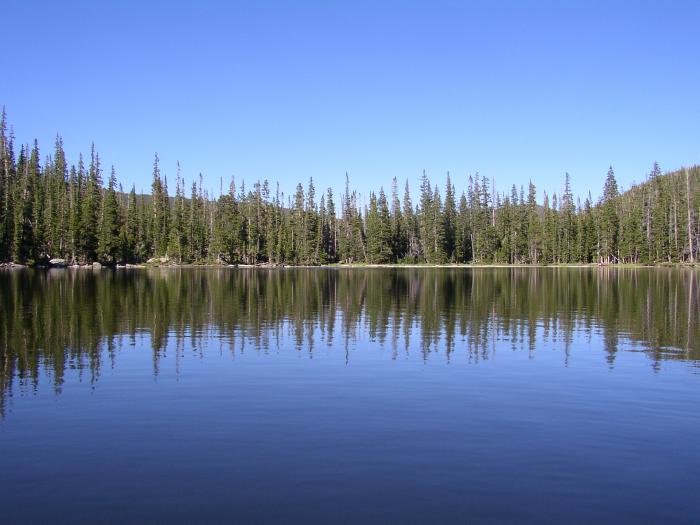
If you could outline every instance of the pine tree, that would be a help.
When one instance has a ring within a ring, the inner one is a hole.
[[[28,175],[31,179],[31,192],[28,197],[34,200],[31,207],[32,211],[30,218],[31,235],[32,243],[30,247],[31,259],[42,263],[48,261],[48,249],[46,237],[46,225],[43,212],[46,202],[45,188],[43,182],[46,178],[40,165],[40,155],[37,141],[35,139],[29,158],[29,173]]]
[[[617,261],[619,257],[618,245],[619,225],[619,218],[617,209],[619,193],[617,184],[612,166],[608,170],[604,188],[601,209],[602,213],[601,220],[601,256],[605,262]]]
[[[403,210],[402,215],[402,224],[401,229],[405,232],[406,244],[405,259],[411,262],[417,262],[421,254],[420,245],[418,222],[413,206],[408,182],[406,180],[402,205]]]
[[[81,204],[82,204],[80,227],[80,231],[82,259],[87,262],[97,260],[98,238],[98,234],[100,221],[102,177],[99,156],[96,152],[93,144],[91,148],[91,159],[87,175],[84,192]]]
[[[27,149],[23,147],[20,151],[17,167],[17,182],[15,195],[13,200],[16,204],[14,205],[13,242],[12,259],[18,263],[33,262],[35,254],[35,248],[32,223],[34,212],[33,208],[34,202],[33,194],[34,190],[33,186],[34,178],[29,170],[37,167],[30,168]]]
[[[200,173],[200,184],[193,182],[191,191],[189,216],[188,237],[189,257],[192,262],[201,262],[206,260],[207,256],[207,248],[209,245],[209,240],[204,199],[202,189],[202,178]]]
[[[421,181],[420,213],[418,219],[419,226],[420,244],[424,262],[434,262],[436,258],[436,253],[437,240],[435,236],[436,226],[434,222],[435,217],[434,210],[433,194],[432,187],[424,170]]]
[[[463,263],[470,262],[473,256],[472,251],[472,236],[469,213],[469,207],[466,195],[463,191],[460,198],[457,219],[455,242],[455,257],[458,263]]]
[[[579,238],[580,256],[580,262],[587,263],[592,263],[596,255],[596,235],[595,220],[593,214],[593,205],[590,193],[584,203],[583,210],[580,216],[580,234]]]
[[[330,240],[330,232],[328,218],[325,201],[325,195],[322,194],[318,210],[318,218],[316,226],[316,235],[315,244],[317,247],[317,263],[322,264],[326,264],[329,259],[328,255],[331,241]]]
[[[396,176],[392,180],[392,190],[390,215],[391,219],[391,240],[392,260],[395,262],[402,260],[406,255],[408,240],[405,228],[406,226],[402,215],[401,204],[398,193],[398,182]]]
[[[387,200],[383,189],[380,189],[379,198],[372,192],[370,195],[370,203],[366,219],[367,225],[366,233],[367,235],[367,256],[370,263],[377,264],[384,264],[390,262],[392,257],[391,228],[391,220]]]
[[[565,183],[564,192],[562,196],[560,213],[561,217],[561,258],[562,262],[569,263],[576,262],[577,258],[576,233],[576,210],[573,195],[571,189],[569,172],[565,173]]]
[[[326,251],[329,262],[338,262],[338,226],[336,218],[336,212],[332,189],[329,187],[326,193],[327,221],[327,240]]]
[[[169,234],[169,220],[170,216],[169,201],[167,186],[167,180],[162,180],[159,164],[159,158],[157,152],[154,157],[153,170],[153,178],[151,192],[152,200],[151,204],[152,212],[151,235],[153,244],[154,256],[166,256],[168,252]]]
[[[12,140],[7,134],[7,116],[4,106],[0,118],[0,261],[6,261],[12,259],[12,248],[14,237],[13,231],[14,223],[14,203],[15,191],[13,185],[15,178],[15,162],[12,147]]]
[[[62,139],[57,135],[54,147],[54,157],[46,165],[45,188],[46,201],[43,213],[43,219],[47,253],[52,257],[64,258],[67,254],[67,230],[69,219],[69,208],[67,200],[67,166]]]
[[[242,223],[234,192],[230,192],[219,198],[215,223],[216,225],[214,232],[214,242],[216,258],[223,262],[230,264],[237,263],[243,261],[244,253],[240,236]]]
[[[319,264],[320,260],[320,247],[318,244],[319,238],[318,231],[318,212],[315,201],[315,188],[312,177],[307,187],[304,220],[304,248],[304,264]]]
[[[175,195],[171,212],[168,252],[170,256],[180,263],[187,261],[187,237],[186,218],[185,191],[184,182],[181,177],[180,172],[180,165],[178,161],[177,167]]]
[[[489,180],[484,176],[479,184],[477,174],[474,186],[475,208],[474,230],[476,231],[475,244],[475,248],[476,258],[478,262],[486,262],[493,261],[496,251],[495,206],[491,205],[493,201],[491,193]]]
[[[456,262],[456,246],[457,212],[455,198],[455,189],[451,181],[449,172],[448,172],[446,181],[444,209],[442,221],[444,231],[443,250],[447,261],[452,262]]]
[[[116,186],[117,182],[114,167],[112,168],[107,188],[102,201],[101,222],[99,231],[98,250],[97,256],[99,260],[106,264],[114,264],[118,261],[120,254],[120,233],[122,225],[122,219],[116,195]]]
[[[304,191],[300,182],[297,186],[294,198],[294,206],[292,214],[292,245],[293,263],[300,264],[307,260],[306,242],[305,213],[305,200]]]
[[[432,262],[438,264],[442,264],[446,262],[446,255],[444,250],[446,233],[445,216],[439,191],[436,184],[433,192],[431,214],[431,225],[433,229],[431,236],[434,243],[432,250]]]

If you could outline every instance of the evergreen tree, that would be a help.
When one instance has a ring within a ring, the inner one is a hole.
[[[444,231],[443,250],[447,261],[454,262],[456,261],[457,212],[455,198],[455,189],[451,181],[449,172],[448,172],[446,181],[444,209],[442,223]]]
[[[13,260],[18,263],[33,262],[36,251],[34,241],[32,222],[34,214],[33,208],[35,201],[33,197],[34,188],[33,184],[35,179],[30,170],[36,170],[36,166],[30,167],[27,150],[23,147],[20,152],[16,170],[18,179],[14,199],[14,221],[12,230],[14,235],[12,253]]]
[[[126,263],[133,263],[139,260],[137,253],[137,247],[139,239],[139,220],[136,198],[135,186],[132,188],[128,196],[124,219],[120,235],[120,259]]]
[[[600,254],[605,262],[617,261],[619,257],[618,245],[619,225],[619,218],[617,209],[619,193],[617,184],[612,166],[611,166],[608,171],[603,192],[601,211],[601,247]]]
[[[472,251],[472,235],[470,222],[468,201],[466,196],[463,192],[460,198],[457,219],[455,238],[455,257],[458,263],[463,263],[470,262],[473,256]]]
[[[320,260],[319,232],[318,227],[318,212],[315,201],[315,188],[312,177],[308,185],[306,195],[306,202],[304,218],[304,255],[303,262],[306,264],[318,264]]]
[[[338,226],[336,218],[336,212],[332,189],[329,187],[326,194],[327,221],[327,234],[324,236],[327,238],[325,251],[326,251],[329,262],[338,262]]]
[[[367,222],[367,257],[370,263],[379,264],[384,264],[391,261],[392,253],[391,220],[387,200],[383,189],[380,189],[379,198],[373,193],[370,194],[370,202],[366,220]]]
[[[421,181],[420,213],[418,219],[421,251],[425,262],[434,262],[437,257],[436,249],[438,241],[435,235],[438,226],[434,223],[435,217],[435,204],[433,201],[433,194],[432,187],[424,170]]]
[[[11,170],[14,168],[14,158],[11,157],[11,146],[10,141],[7,135],[7,116],[4,106],[0,116],[0,261],[10,260],[12,254],[9,248],[13,239],[12,228],[14,223],[13,204],[13,193],[12,182],[14,179],[14,175]]]
[[[170,207],[167,186],[167,180],[162,179],[159,164],[159,158],[157,152],[154,157],[153,170],[153,178],[151,191],[152,201],[151,205],[152,211],[151,235],[153,244],[154,256],[166,256],[168,252]]]
[[[112,168],[107,188],[102,201],[101,222],[99,231],[98,250],[98,259],[107,264],[115,264],[118,260],[120,253],[120,233],[122,225],[122,220],[116,194],[116,186],[117,182],[114,167]]]
[[[180,166],[178,161],[177,168],[175,195],[171,212],[168,252],[170,256],[180,263],[188,261],[186,216],[185,193],[184,182],[180,175]]]
[[[564,192],[562,196],[560,213],[561,215],[561,262],[570,263],[574,262],[578,259],[576,237],[576,209],[570,183],[570,177],[568,171],[565,175],[565,183]]]
[[[402,205],[403,209],[402,216],[402,224],[401,228],[404,233],[405,231],[406,245],[405,257],[409,262],[417,262],[421,252],[420,245],[417,217],[413,207],[408,181],[406,180]]]
[[[398,182],[395,176],[392,181],[392,191],[390,217],[391,217],[391,239],[392,259],[395,263],[401,260],[406,256],[408,241],[405,222],[402,214],[401,205],[398,193]]]
[[[580,227],[579,244],[580,262],[587,263],[594,262],[597,251],[595,220],[593,213],[593,205],[590,192],[583,206],[583,211],[580,215]]]
[[[82,200],[82,209],[80,225],[82,245],[81,247],[82,257],[83,261],[92,261],[97,260],[98,236],[100,222],[102,178],[99,156],[96,152],[93,144],[91,148],[91,158],[86,181],[84,193]]]

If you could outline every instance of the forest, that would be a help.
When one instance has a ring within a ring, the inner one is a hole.
[[[365,203],[351,187],[346,174],[345,190],[337,200],[330,188],[318,195],[313,180],[297,185],[294,195],[285,195],[266,180],[249,186],[232,183],[217,197],[204,190],[201,175],[188,188],[178,168],[173,196],[169,191],[167,178],[162,175],[156,153],[149,196],[122,189],[113,166],[105,182],[99,155],[93,144],[89,156],[69,165],[59,135],[50,154],[42,156],[37,142],[16,146],[4,109],[0,123],[0,262],[44,266],[53,258],[76,264],[99,262],[109,266],[154,261],[171,264],[253,264],[316,265],[336,263],[489,264],[647,264],[697,262],[700,239],[700,165],[664,173],[655,162],[645,181],[621,192],[612,167],[608,170],[601,198],[594,202],[590,194],[582,201],[571,193],[569,173],[565,174],[561,194],[545,194],[539,203],[534,182],[499,193],[490,179],[478,175],[468,176],[467,190],[458,196],[448,172],[442,191],[424,172],[415,202],[407,181],[401,190],[395,177],[389,190],[372,191]]]

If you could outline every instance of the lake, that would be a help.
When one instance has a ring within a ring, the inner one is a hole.
[[[289,523],[697,523],[700,507],[696,489],[700,480],[700,271],[683,268],[544,268],[182,269],[0,271],[0,507],[4,523],[198,522]]]

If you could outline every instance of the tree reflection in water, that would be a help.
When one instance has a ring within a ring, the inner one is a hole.
[[[312,357],[318,345],[332,346],[341,337],[348,361],[352,359],[352,345],[361,334],[378,346],[390,348],[395,359],[400,353],[427,359],[436,354],[447,361],[460,354],[474,362],[491,358],[496,342],[509,342],[513,349],[534,355],[544,341],[555,342],[567,360],[575,333],[605,345],[605,357],[612,368],[619,349],[644,351],[657,369],[665,359],[687,360],[694,368],[700,358],[700,288],[696,269],[503,268],[443,269],[414,268],[362,269],[199,269],[193,268],[91,272],[65,270],[0,272],[0,412],[14,385],[34,389],[43,373],[60,393],[67,368],[77,368],[97,382],[101,369],[124,345],[151,344],[154,374],[158,374],[159,362],[169,347],[178,354],[189,348],[204,352],[213,340],[234,352],[278,350],[291,340],[296,348]]]

